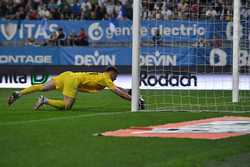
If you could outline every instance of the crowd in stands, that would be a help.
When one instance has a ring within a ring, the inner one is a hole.
[[[132,6],[133,0],[0,0],[0,19],[27,19],[31,20],[40,19],[61,19],[80,20],[87,19],[85,20],[94,19],[98,20],[107,19],[114,19],[123,20],[132,19]],[[197,19],[203,18],[212,19],[232,20],[232,15],[233,11],[232,4],[233,0],[142,0],[143,11],[142,12],[143,19],[163,19],[167,20],[172,19],[184,19],[188,18]],[[250,17],[250,11],[244,8],[243,7],[242,12],[243,17]],[[248,6],[248,0],[243,0],[243,6]]]
[[[233,19],[233,0],[163,0],[159,1],[155,0],[152,4],[152,1],[148,0],[144,0],[143,3],[143,19],[157,19],[161,20],[184,19],[217,19],[221,20],[230,21]],[[242,14],[245,18],[249,18],[250,16],[250,2],[247,0],[241,0],[242,2]]]
[[[42,19],[61,19],[80,20],[87,19],[85,20],[94,19],[98,20],[107,19],[114,19],[114,18],[122,20],[127,19],[132,19],[132,0],[0,0],[0,18],[5,19],[27,19],[31,20]]]

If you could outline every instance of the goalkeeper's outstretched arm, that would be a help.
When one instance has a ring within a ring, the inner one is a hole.
[[[131,89],[125,89],[119,86],[116,86],[116,87],[130,95],[131,95],[130,91],[131,93]]]
[[[131,101],[131,95],[128,94],[125,90],[125,89],[115,86],[115,88],[110,90],[114,91],[113,92],[124,99]]]
[[[124,99],[131,101],[131,89],[126,89],[119,87],[115,86],[115,88],[111,90],[113,91],[113,92]],[[144,102],[144,100],[141,96],[139,99],[139,104],[138,104],[140,109],[143,110],[145,109]]]
[[[145,109],[145,105],[144,107],[145,103],[144,105],[145,102],[142,96],[140,96],[139,99],[139,108],[143,110]],[[119,87],[118,86],[119,89],[125,92],[129,95],[131,96],[132,92],[132,90],[130,89],[126,89]]]

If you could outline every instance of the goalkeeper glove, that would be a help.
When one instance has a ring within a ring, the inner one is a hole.
[[[142,95],[139,99],[139,108],[140,110],[144,110],[145,108],[145,104],[144,106],[145,102],[144,104],[144,98],[143,100]]]
[[[139,98],[139,104],[138,105],[140,110],[144,110],[145,108],[145,102],[143,98],[142,97],[141,95]],[[132,95],[132,89],[129,89],[128,92],[129,95]]]

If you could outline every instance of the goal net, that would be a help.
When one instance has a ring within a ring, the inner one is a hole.
[[[140,23],[140,79],[140,94],[144,96],[146,110],[153,111],[245,111],[250,111],[250,77],[249,73],[250,57],[249,43],[250,35],[250,30],[249,26],[250,20],[250,3],[246,0],[242,0],[240,6],[240,24],[238,32],[240,36],[239,45],[240,49],[234,53],[233,50],[237,48],[237,39],[234,35],[238,30],[234,31],[234,23],[235,5],[233,0],[141,0]],[[237,75],[233,75],[233,69],[239,72],[239,86],[237,84]],[[232,103],[232,96],[236,97],[236,101]],[[233,87],[236,94],[232,95]],[[237,91],[240,95],[237,99]],[[233,79],[236,85],[233,85]],[[233,62],[234,55],[236,57]]]

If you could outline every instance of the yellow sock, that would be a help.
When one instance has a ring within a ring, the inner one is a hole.
[[[53,107],[61,109],[65,109],[65,105],[63,100],[58,100],[48,99],[48,100],[47,104]]]
[[[37,84],[39,85],[33,85],[20,91],[20,95],[24,95],[39,91],[42,91],[43,85],[41,84]]]

